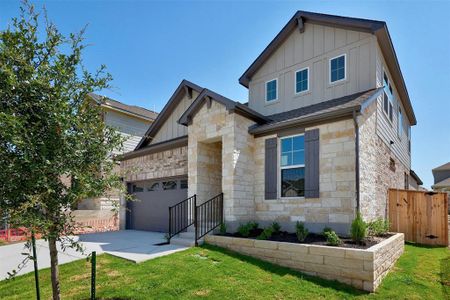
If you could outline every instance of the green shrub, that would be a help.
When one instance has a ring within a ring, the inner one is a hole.
[[[386,234],[389,230],[389,221],[382,218],[379,218],[367,224],[367,231],[369,236],[382,236]]]
[[[302,242],[305,240],[309,233],[308,229],[305,227],[303,222],[298,222],[297,220],[296,227],[296,233],[298,241]]]
[[[323,232],[322,230],[322,234],[325,235],[326,232],[330,232],[333,231],[332,228],[328,227],[324,227]]]
[[[367,231],[367,225],[362,218],[361,214],[359,213],[358,212],[356,217],[353,221],[351,225],[351,236],[353,241],[357,243],[361,243],[364,239],[366,237]]]
[[[255,222],[251,221],[245,224],[241,224],[238,228],[238,231],[240,235],[244,237],[248,237],[249,236],[251,231],[254,230],[258,229],[259,224]]]
[[[325,231],[324,234],[325,236],[327,241],[327,245],[333,246],[337,246],[341,244],[342,242],[341,240],[335,232],[331,230],[332,231]]]
[[[266,240],[271,237],[274,232],[273,228],[274,227],[270,226],[266,228],[265,228],[261,234],[256,238],[259,240]]]
[[[277,222],[273,222],[271,226],[273,230],[274,233],[279,233],[281,229],[281,227],[279,223]]]
[[[221,235],[225,235],[227,232],[227,227],[225,223],[221,223],[220,226],[219,231]]]

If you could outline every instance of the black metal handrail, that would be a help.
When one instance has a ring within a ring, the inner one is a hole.
[[[221,193],[216,196],[196,207],[195,214],[195,245],[198,246],[198,240],[219,226],[223,221],[223,193]]]
[[[196,194],[174,205],[169,207],[169,230],[168,241],[170,244],[170,239],[174,236],[185,230],[190,226],[194,224],[195,220],[196,206]]]

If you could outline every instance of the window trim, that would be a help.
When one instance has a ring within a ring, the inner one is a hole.
[[[347,79],[347,64],[346,53],[344,53],[339,55],[338,55],[329,59],[329,71],[329,84],[332,85],[342,82],[346,81]],[[334,59],[341,57],[342,55],[344,58],[344,78],[335,81],[331,81],[331,71],[332,73],[331,66],[331,61]]]
[[[291,138],[299,136],[305,136],[304,132],[303,133],[295,134],[279,137],[278,138],[278,157],[277,162],[278,160],[278,188],[278,198],[281,199],[298,199],[300,200],[305,199],[305,196],[296,196],[290,197],[282,196],[282,175],[281,177],[282,170],[286,169],[301,168],[306,168],[306,164],[305,163],[301,165],[281,166],[281,158],[282,150],[281,143],[282,139]]]
[[[297,69],[299,70],[295,71],[294,78],[294,91],[295,95],[305,94],[305,93],[309,92],[310,88],[310,69],[308,66],[301,69]],[[297,73],[304,71],[305,70],[307,70],[307,89],[302,91],[297,92]]]
[[[265,102],[268,103],[273,103],[277,101],[278,101],[278,77],[277,77],[275,78],[274,78],[265,82],[264,86],[265,96]],[[267,83],[274,81],[276,82],[276,98],[271,100],[268,100],[267,97]]]

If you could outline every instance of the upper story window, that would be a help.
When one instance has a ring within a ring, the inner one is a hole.
[[[281,146],[280,161],[281,177],[281,197],[303,197],[305,190],[304,186],[305,178],[305,167],[304,144],[304,135],[297,135],[295,136],[287,137],[280,139]]]
[[[409,125],[407,126],[407,130],[408,146],[408,152],[411,153],[411,126]]]
[[[383,80],[384,91],[383,96],[383,109],[386,114],[391,122],[393,121],[393,92],[391,84],[386,73],[384,71]]]
[[[266,101],[272,101],[277,100],[277,79],[273,79],[273,80],[266,82],[266,87],[265,85],[266,91]]]
[[[399,105],[398,110],[397,127],[397,131],[399,138],[401,138],[403,129],[403,119],[401,107]]]
[[[309,90],[309,68],[305,68],[296,72],[295,79],[295,92],[298,93],[304,92]]]
[[[340,56],[330,59],[330,83],[333,83],[338,81],[345,80],[346,76],[346,56],[345,54]]]

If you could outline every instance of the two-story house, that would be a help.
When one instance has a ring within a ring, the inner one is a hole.
[[[124,138],[122,149],[117,149],[115,154],[120,154],[133,151],[152,123],[156,118],[158,114],[150,110],[138,106],[128,105],[116,100],[92,93],[89,96],[93,103],[101,105],[102,119],[106,125],[115,128],[120,135]],[[107,215],[111,213],[112,205],[112,201],[119,201],[119,192],[111,192],[102,197],[91,199],[86,199],[80,202],[77,208],[82,211],[74,212],[79,220],[83,214],[92,219],[99,215],[99,211],[103,211],[102,213]],[[116,171],[119,172],[119,165]],[[92,210],[89,214],[88,210]]]
[[[446,192],[450,194],[450,162],[447,163],[433,169],[432,172],[434,179],[434,183],[431,188],[435,191],[442,192]],[[450,213],[450,209],[449,207],[449,211]]]
[[[358,210],[366,220],[386,216],[388,188],[408,188],[411,168],[411,126],[416,125],[416,119],[390,36],[385,22],[298,11],[244,73],[238,82],[248,89],[248,103],[242,104],[184,79],[134,151],[123,155],[122,170],[130,191],[140,200],[129,203],[126,215],[126,228],[167,232],[169,225],[168,207],[195,195],[197,206],[223,192],[223,214],[228,230],[233,231],[241,223],[252,220],[264,225],[277,220],[285,230],[293,230],[296,221],[304,222],[309,229],[317,232],[328,226],[345,235]]]

